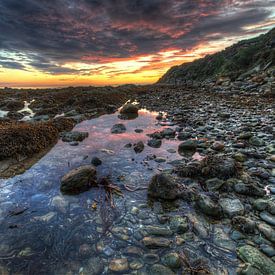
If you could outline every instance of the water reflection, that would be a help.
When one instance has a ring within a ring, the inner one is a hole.
[[[181,203],[180,212],[177,208],[166,205],[160,205],[156,202],[147,205],[146,187],[153,174],[164,169],[173,168],[167,162],[182,158],[177,152],[178,140],[163,140],[161,148],[156,149],[146,146],[142,153],[136,154],[133,148],[125,145],[132,144],[142,141],[146,144],[150,137],[146,135],[164,129],[155,120],[157,113],[151,113],[142,109],[135,120],[122,120],[118,117],[118,113],[111,115],[105,115],[98,118],[83,122],[76,126],[74,130],[89,132],[89,137],[75,147],[61,141],[45,156],[30,169],[23,174],[7,180],[0,180],[0,241],[1,245],[0,268],[8,269],[13,274],[70,274],[92,274],[93,270],[99,263],[103,263],[102,273],[108,273],[107,268],[109,260],[115,258],[128,257],[130,261],[140,259],[140,255],[128,255],[125,251],[129,246],[139,248],[145,253],[153,253],[144,247],[141,242],[145,227],[149,225],[160,225],[158,215],[169,211],[173,214],[194,216],[194,210],[184,202],[176,202],[177,206]],[[94,188],[87,192],[74,196],[67,196],[60,193],[60,180],[62,176],[72,169],[90,163],[95,156],[102,160],[102,165],[97,168],[99,178],[109,176],[114,183],[121,187],[124,197],[115,197],[115,209],[100,204],[105,192],[99,188]],[[230,252],[205,257],[214,257],[216,268],[227,260],[229,266],[234,266],[235,255]],[[185,245],[192,253],[204,255],[206,247],[201,246],[201,240],[191,240],[190,244],[187,240]],[[125,124],[127,131],[122,134],[111,134],[110,129],[117,123]],[[171,247],[153,251],[159,256],[176,248]],[[151,264],[144,262],[142,267],[144,271]],[[166,161],[160,163],[155,161],[159,156]],[[143,129],[143,133],[137,133],[135,129]],[[128,190],[138,190],[133,192]]]

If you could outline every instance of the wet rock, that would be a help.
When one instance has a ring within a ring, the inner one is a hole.
[[[140,141],[136,144],[134,144],[134,148],[133,146],[135,152],[137,153],[141,153],[144,149],[144,143],[141,141]]]
[[[253,267],[251,264],[247,263],[240,269],[239,268],[237,274],[240,275],[263,275],[263,273],[259,271],[259,269]]]
[[[148,234],[156,236],[162,236],[164,237],[171,236],[173,233],[170,229],[166,227],[152,226],[147,226],[144,228],[148,233]]]
[[[224,198],[219,200],[219,203],[221,206],[224,214],[230,218],[234,217],[232,216],[243,215],[244,213],[244,207],[240,200],[238,199],[234,199]]]
[[[82,132],[75,131],[71,132],[65,132],[61,133],[62,141],[65,142],[80,142],[82,141],[89,136],[88,132]]]
[[[60,196],[55,196],[52,200],[52,206],[53,206],[60,210],[61,212],[66,213],[66,209],[68,206],[68,201],[66,201],[64,197]]]
[[[252,137],[249,139],[249,143],[254,146],[258,147],[266,145],[264,144],[266,143],[262,140],[256,137]]]
[[[109,264],[109,270],[115,272],[125,272],[129,270],[129,266],[128,261],[126,258],[123,258],[119,259],[112,259]]]
[[[149,274],[154,275],[175,275],[175,273],[169,268],[165,266],[158,264],[156,264],[152,266],[149,270]]]
[[[142,256],[144,252],[143,251],[142,249],[137,247],[131,246],[130,246],[126,248],[123,254],[129,256],[138,257]]]
[[[189,228],[188,222],[188,218],[187,217],[183,217],[178,215],[171,217],[170,222],[170,226],[171,230],[177,233],[181,234],[187,232]]]
[[[176,134],[176,131],[174,129],[170,128],[168,128],[164,129],[161,133],[161,136],[164,138],[174,138]]]
[[[121,134],[126,132],[126,128],[124,124],[115,124],[111,129],[111,133],[114,134]]]
[[[173,269],[177,269],[181,267],[181,260],[178,254],[176,253],[171,253],[164,255],[162,258],[162,263],[167,266]]]
[[[235,153],[237,154],[233,154],[235,155],[233,156],[236,161],[240,162],[244,162],[248,159],[247,158],[244,154],[240,153]]]
[[[253,206],[256,210],[261,211],[265,210],[267,208],[268,204],[268,200],[262,199],[257,199],[253,201]]]
[[[97,157],[93,157],[91,161],[91,165],[92,164],[97,167],[98,165],[99,167],[102,163],[102,161]]]
[[[201,194],[199,197],[198,201],[196,203],[198,207],[201,211],[202,212],[207,215],[210,216],[217,218],[220,218],[222,215],[222,209],[220,205],[216,202],[214,201],[208,196],[204,194]]]
[[[47,121],[51,118],[47,115],[38,115],[40,116],[36,116],[31,119],[33,121]]]
[[[177,140],[183,141],[192,137],[192,134],[188,132],[180,132],[177,137],[179,139]]]
[[[143,129],[135,129],[135,132],[138,133],[142,133],[143,131]]]
[[[244,195],[260,197],[263,197],[265,195],[265,191],[262,189],[258,187],[254,184],[250,183],[248,184],[242,183],[244,182],[240,182],[236,184],[235,183],[234,188],[235,192]]]
[[[240,231],[244,233],[251,234],[255,232],[256,224],[254,221],[249,218],[241,216],[235,216],[234,218],[233,216],[232,222],[233,226]]]
[[[61,191],[65,193],[72,194],[77,194],[86,191],[91,187],[96,185],[96,171],[94,167],[95,166],[87,165],[86,166],[82,166],[71,171],[67,174],[61,179]]]
[[[194,140],[189,139],[189,140],[183,142],[179,144],[178,149],[179,152],[188,151],[195,151],[197,147],[197,142]]]
[[[216,191],[218,190],[223,186],[224,182],[223,180],[217,178],[214,178],[207,180],[205,183],[207,187],[208,190],[211,191]]]
[[[123,114],[138,114],[138,110],[139,110],[137,106],[133,104],[129,103],[127,104],[126,104],[121,108],[120,113]]]
[[[261,251],[269,257],[271,257],[275,256],[275,248],[273,248],[273,247],[266,244],[264,244],[260,245],[260,247]]]
[[[155,160],[155,162],[159,163],[163,163],[166,162],[166,159],[161,157],[157,157]]]
[[[154,148],[160,148],[162,143],[163,142],[159,139],[150,139],[147,143],[148,146]]]
[[[154,175],[151,180],[148,187],[148,195],[151,197],[162,199],[170,200],[174,200],[175,199],[179,196],[180,192],[180,186],[176,181],[171,175],[167,175],[163,173],[155,175]]]
[[[145,254],[143,260],[144,258],[144,262],[150,264],[154,264],[158,262],[160,261],[158,260],[160,260],[158,255],[157,254],[149,253],[147,254]]]
[[[144,245],[148,248],[153,248],[151,249],[157,248],[161,248],[170,247],[172,241],[168,239],[159,237],[144,237],[142,241]]]
[[[260,218],[267,223],[273,226],[275,226],[275,216],[265,211],[264,211],[260,213]]]
[[[230,118],[230,113],[225,112],[221,112],[220,114],[219,112],[219,116],[224,119],[226,119]]]
[[[212,149],[218,151],[222,151],[223,150],[225,146],[224,147],[224,143],[220,142],[214,142],[213,146],[212,144]]]
[[[136,270],[141,269],[144,265],[142,261],[138,259],[134,259],[136,260],[131,261],[129,265],[131,269]]]
[[[270,241],[273,243],[275,243],[275,230],[269,225],[264,223],[260,223],[259,225],[258,223],[258,228],[261,233]]]
[[[275,265],[275,263],[256,248],[252,246],[248,245],[245,245],[237,249],[238,256],[245,262],[250,264],[254,267],[258,269],[265,274],[270,275],[274,275]]]

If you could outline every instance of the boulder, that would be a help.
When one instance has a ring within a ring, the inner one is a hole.
[[[138,143],[134,145],[134,151],[137,153],[141,153],[144,149],[144,143],[141,141],[138,142]]]
[[[133,104],[129,103],[127,104],[126,104],[121,108],[120,113],[123,114],[138,114],[138,110],[139,110],[137,106]]]
[[[204,194],[202,194],[199,197],[198,201],[197,199],[197,205],[200,210],[205,214],[209,216],[211,216],[215,218],[220,218],[222,215],[222,209],[220,205],[216,202],[214,201],[208,196]]]
[[[180,186],[176,181],[171,175],[167,175],[163,173],[161,173],[153,176],[150,183],[149,182],[148,191],[148,195],[151,197],[168,200],[175,200],[173,199],[179,198],[178,197],[180,193]]]
[[[238,256],[245,262],[250,264],[254,267],[260,270],[263,274],[270,275],[274,275],[275,271],[275,263],[256,248],[252,246],[248,245],[243,245],[245,246],[240,247],[237,251]]]
[[[219,203],[221,206],[224,214],[230,218],[234,216],[241,215],[245,214],[244,213],[244,207],[240,200],[239,199],[235,199],[223,198],[219,200]]]
[[[93,167],[95,166],[87,165],[86,166],[82,166],[75,169],[71,171],[67,174],[61,179],[61,190],[63,193],[72,194],[78,194],[82,192],[86,191],[91,187],[96,185],[96,169]]]
[[[162,143],[163,142],[159,139],[152,139],[150,140],[149,140],[147,144],[149,147],[156,148],[160,148]]]

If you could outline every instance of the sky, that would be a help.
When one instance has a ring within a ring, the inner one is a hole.
[[[121,0],[0,0],[0,87],[55,87],[89,85],[99,86],[106,85],[118,85],[127,83],[140,84],[146,84],[153,83],[172,66],[182,64],[218,51],[242,39],[253,37],[266,32],[275,25],[275,0]]]

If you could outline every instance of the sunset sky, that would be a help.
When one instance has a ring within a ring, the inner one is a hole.
[[[242,39],[256,36],[267,31],[275,25],[275,0],[143,0],[0,0],[0,87],[50,87],[86,85],[115,85],[127,83],[145,84],[154,82],[172,66],[191,61],[204,55],[218,51]]]

